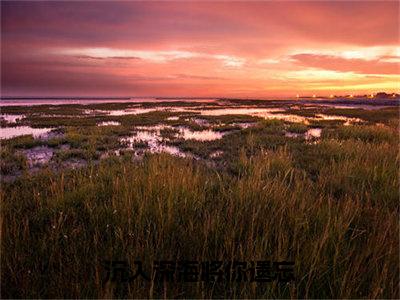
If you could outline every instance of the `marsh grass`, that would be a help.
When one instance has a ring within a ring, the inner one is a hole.
[[[293,133],[298,133],[300,134],[304,133],[308,130],[308,126],[300,123],[293,123],[288,126],[287,131]]]
[[[352,126],[341,126],[332,130],[324,130],[324,137],[334,139],[347,140],[351,139],[356,140],[360,140],[365,142],[382,143],[384,142],[389,143],[396,143],[397,141],[395,136],[396,132],[393,128],[385,126],[376,126],[372,125],[368,126],[363,126],[356,125]]]
[[[307,109],[306,110],[302,109],[288,109],[286,112],[290,114],[294,114],[303,116],[308,117],[314,117],[318,114],[322,113],[324,114],[342,116],[352,118],[358,118],[371,124],[380,123],[389,124],[398,121],[399,115],[399,107],[397,106],[395,107],[384,108],[373,110],[367,110],[355,108],[336,108],[322,107]]]
[[[219,124],[224,123],[222,124],[242,123],[248,123],[255,122],[263,120],[262,118],[254,116],[247,115],[243,114],[245,115],[220,115],[215,116],[201,115],[201,119],[202,119],[206,120],[212,124]]]
[[[35,139],[32,135],[25,135],[21,136],[15,137],[14,138],[7,140],[4,143],[2,140],[2,146],[8,146],[11,150],[11,148],[20,149],[27,149],[42,145],[43,143],[44,142],[39,139]]]
[[[114,120],[121,122],[121,126],[66,126],[60,136],[42,142],[29,137],[16,138],[5,142],[1,150],[1,174],[17,172],[21,174],[15,181],[1,183],[1,298],[296,298],[399,298],[399,229],[398,225],[399,203],[399,186],[398,121],[388,118],[387,126],[325,124],[321,139],[314,143],[285,137],[285,131],[304,132],[309,127],[276,120],[260,120],[252,127],[227,133],[220,140],[200,142],[192,140],[174,139],[168,142],[203,159],[198,161],[161,154],[155,155],[146,154],[142,160],[137,160],[132,150],[122,150],[119,155],[98,161],[100,153],[121,148],[120,138],[132,134],[135,125],[157,124],[172,114],[157,112],[142,116],[121,116]],[[291,260],[295,262],[295,281],[288,284],[264,283],[176,283],[148,282],[138,279],[128,286],[104,284],[102,262],[107,259],[141,260],[148,271],[155,260],[241,261],[264,260]],[[38,144],[54,147],[56,161],[84,160],[89,164],[76,170],[44,168],[34,174],[27,172],[27,159],[18,152]],[[224,123],[228,126],[246,119],[240,116],[226,116],[218,119],[206,118],[213,125]],[[217,150],[224,153],[209,165],[210,155]],[[180,126],[189,121],[175,120],[165,122],[172,126]],[[170,138],[173,130],[161,133]],[[141,149],[147,145],[134,145]]]
[[[20,153],[13,151],[12,151],[8,148],[2,147],[0,151],[0,166],[1,174],[6,175],[10,175],[18,173],[26,170],[28,165],[26,157]]]
[[[228,148],[235,142],[238,148],[231,151],[233,168],[214,170],[203,163],[162,154],[148,155],[141,161],[133,161],[129,151],[119,157],[111,157],[97,165],[90,164],[85,168],[55,173],[46,169],[34,176],[26,174],[15,182],[2,184],[2,297],[47,298],[158,297],[199,298],[399,298],[398,166],[397,132],[375,127],[342,127],[335,133],[328,133],[319,144],[287,143],[281,133],[285,124],[273,120],[245,130],[243,134],[232,133]],[[174,284],[151,283],[138,280],[126,287],[103,284],[101,262],[106,259],[142,260],[148,269],[154,260],[276,260],[294,260],[296,280],[288,285],[243,283],[191,284]]]
[[[179,129],[175,128],[162,128],[160,131],[160,136],[164,139],[171,139],[175,138],[175,136],[179,133]]]
[[[228,132],[240,130],[243,128],[240,125],[236,124],[222,124],[224,125],[217,126],[213,128],[214,131],[221,132]]]
[[[344,124],[346,122],[343,120],[309,120],[309,127],[314,128],[336,128]]]

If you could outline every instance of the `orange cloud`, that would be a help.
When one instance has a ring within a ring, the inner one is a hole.
[[[379,58],[371,60],[363,59],[349,59],[337,56],[326,55],[310,54],[297,54],[290,57],[298,64],[302,66],[330,70],[345,72],[351,72],[363,74],[399,74],[399,67],[398,63],[394,62],[387,62],[384,57]]]
[[[360,92],[383,89],[390,91],[397,91],[399,78],[398,66],[400,54],[398,50],[399,34],[398,1],[384,1],[324,2],[320,1],[282,2],[267,1],[253,2],[99,2],[94,5],[88,2],[6,2],[1,3],[1,62],[2,74],[1,83],[3,95],[90,95],[142,96],[253,96],[262,97],[288,95],[303,93],[341,91],[347,93],[349,88]]]

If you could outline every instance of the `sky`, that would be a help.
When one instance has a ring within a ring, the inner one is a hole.
[[[400,88],[399,2],[343,1],[284,2],[270,1],[232,2],[165,1],[161,2],[128,1],[118,2],[93,1],[77,2],[41,1],[35,2],[1,1],[1,96],[152,96],[183,97],[282,97],[298,95],[369,94],[381,91],[398,92]]]

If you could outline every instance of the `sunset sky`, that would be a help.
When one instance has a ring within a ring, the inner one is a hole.
[[[399,36],[399,2],[345,2],[341,1],[293,2],[76,2],[16,2],[1,2],[1,71],[2,96],[121,96],[260,97],[264,98],[278,96],[375,93],[379,91],[398,92],[400,79],[399,66],[400,59]]]

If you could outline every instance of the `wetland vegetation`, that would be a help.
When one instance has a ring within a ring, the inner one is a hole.
[[[3,128],[52,128],[40,136],[20,135],[1,140],[2,266],[2,296],[16,298],[265,298],[399,298],[399,190],[399,133],[398,106],[371,110],[302,105],[296,102],[256,101],[243,102],[225,99],[221,102],[196,103],[188,101],[134,104],[124,103],[77,105],[10,106],[1,108],[1,114],[24,116],[1,122]],[[171,283],[137,280],[128,285],[104,284],[102,261],[107,260],[141,260],[147,269],[154,260],[238,261],[283,260],[294,261],[295,280],[286,284],[270,283]],[[209,114],[223,107],[239,111],[234,114]],[[266,113],[241,114],[250,108],[266,109]],[[305,122],[282,117],[282,114],[304,117]],[[112,114],[108,111],[130,111],[130,114]],[[319,134],[306,134],[315,128]],[[198,137],[207,132],[207,139]]]

